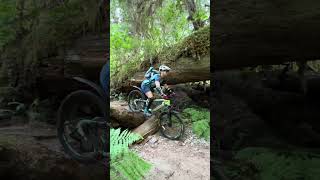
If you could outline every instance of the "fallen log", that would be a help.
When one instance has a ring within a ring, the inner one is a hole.
[[[129,111],[127,102],[119,101],[112,101],[110,104],[110,117],[122,126],[128,128],[135,128],[142,124],[145,120],[145,118],[142,113],[137,113],[131,112]]]
[[[209,55],[204,57],[203,58],[203,59],[199,61],[192,61],[192,59],[184,58],[179,60],[177,63],[173,64],[168,64],[173,70],[168,75],[165,79],[167,83],[173,85],[173,84],[177,84],[191,82],[196,82],[205,80],[209,80],[211,75],[210,70],[210,59]],[[120,88],[119,90],[123,91],[127,91],[129,90],[131,86],[140,86],[142,82],[145,78],[144,77],[144,71],[140,71],[142,72],[136,72],[133,76],[133,77],[121,84]],[[158,64],[153,67],[157,67],[160,65]]]
[[[82,89],[81,84],[73,82],[72,77],[81,77],[95,82],[99,84],[99,78],[100,72],[103,66],[108,60],[108,47],[106,42],[109,41],[109,37],[104,34],[89,34],[78,39],[66,50],[55,57],[51,57],[47,58],[41,60],[38,68],[40,76],[37,80],[37,89],[41,95],[45,97],[50,96],[50,94],[60,95],[64,95],[69,92],[76,89]]]
[[[320,1],[315,1],[311,0],[303,1],[295,0],[289,1],[273,0],[275,1],[253,0],[237,1],[229,0],[215,2],[213,13],[215,13],[213,17],[214,25],[214,42],[213,46],[214,52],[213,68],[216,70],[228,69],[266,64],[278,64],[289,61],[298,61],[315,60],[320,59],[319,47],[318,39],[320,39],[320,24]]]
[[[126,128],[133,129],[132,132],[136,133],[140,135],[144,138],[148,136],[153,134],[158,131],[158,126],[159,124],[158,119],[155,115],[149,118],[145,118],[145,117],[142,113],[138,113],[130,112],[127,105],[127,102],[117,101],[112,101],[110,104],[110,111],[111,119],[117,123],[121,126]]]
[[[142,124],[136,128],[131,132],[136,133],[140,135],[144,138],[150,135],[152,135],[158,131],[159,127],[159,119],[155,116],[153,116],[151,117]]]

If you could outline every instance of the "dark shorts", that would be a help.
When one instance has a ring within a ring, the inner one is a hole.
[[[151,91],[150,87],[147,83],[146,84],[144,80],[141,85],[141,89],[143,93],[147,93],[147,92]]]

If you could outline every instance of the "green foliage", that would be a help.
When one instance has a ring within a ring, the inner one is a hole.
[[[120,129],[110,129],[110,148],[111,166],[110,171],[111,179],[118,179],[135,180],[142,179],[151,168],[151,164],[150,164],[139,157],[136,153],[129,150],[129,145],[138,140],[142,138],[140,135],[132,133],[127,130],[122,131],[122,133]]]
[[[184,38],[192,33],[192,23],[187,20],[188,13],[183,6],[183,1],[174,1],[166,0],[155,3],[150,3],[149,1],[145,1],[141,4],[136,1],[125,1],[115,0],[111,2],[111,17],[110,58],[111,80],[111,87],[115,87],[124,79],[129,79],[140,66],[142,61],[148,60],[153,61],[157,55],[165,49],[169,48],[180,41]],[[209,11],[204,11],[200,8],[201,12],[199,12],[199,17],[202,18],[209,15]],[[204,6],[202,1],[199,7]],[[138,4],[141,9],[137,9]]]
[[[15,38],[15,20],[16,10],[15,5],[16,7],[16,1],[14,0],[0,0],[0,48],[5,44],[7,43]]]
[[[199,137],[203,137],[207,140],[209,140],[210,136],[210,129],[209,122],[206,120],[202,120],[200,121],[194,122],[192,125],[193,132]]]
[[[187,118],[191,120],[192,124],[192,129],[195,134],[199,137],[202,137],[206,139],[207,140],[209,140],[210,136],[210,124],[209,126],[210,120],[210,113],[209,111],[205,109],[195,108],[187,108],[183,111],[183,115]]]
[[[127,130],[121,131],[120,127],[119,129],[111,129],[110,132],[110,148],[111,146],[110,152],[111,158],[115,157],[122,153],[128,152],[129,150],[129,145],[130,145],[134,142],[142,138],[140,135],[132,133]]]
[[[26,0],[15,0],[11,1],[5,0],[0,0],[0,47],[2,60],[7,60],[3,63],[6,67],[10,66],[10,71],[6,69],[3,73],[8,75],[8,85],[17,87],[26,91],[32,91],[39,75],[38,66],[41,62],[41,60],[60,55],[59,52],[63,52],[65,48],[71,45],[73,40],[86,33],[102,30],[102,14],[101,7],[102,5],[100,0],[80,0],[58,1]],[[11,71],[18,72],[20,73],[9,73]]]
[[[190,118],[192,122],[202,121],[203,120],[210,121],[210,113],[207,109],[195,108],[187,108],[183,110],[183,114]]]
[[[260,179],[265,180],[273,179],[286,180],[296,180],[300,179],[311,180],[317,180],[320,176],[319,165],[320,167],[320,156],[316,154],[308,152],[300,151],[279,151],[271,149],[261,148],[247,148],[240,151],[235,155],[237,159],[247,160],[253,163],[257,167],[260,172]]]
[[[118,179],[135,180],[142,179],[149,171],[151,167],[151,165],[147,162],[142,159],[134,152],[128,151],[130,152],[124,153],[115,160],[110,163],[112,163],[111,172],[111,179]]]

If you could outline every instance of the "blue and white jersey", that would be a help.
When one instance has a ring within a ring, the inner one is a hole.
[[[143,81],[142,84],[145,85],[149,86],[150,87],[155,87],[155,81],[159,81],[160,83],[161,79],[160,74],[156,74],[158,73],[155,74],[151,77],[150,78]]]

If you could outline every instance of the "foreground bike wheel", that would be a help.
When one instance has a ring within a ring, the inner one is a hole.
[[[162,135],[169,139],[174,140],[178,140],[184,133],[184,125],[182,120],[177,113],[171,113],[165,112],[160,115],[160,131]]]
[[[146,98],[144,94],[140,91],[138,90],[134,90],[130,92],[128,96],[128,101],[129,109],[133,112],[139,112],[143,111]]]
[[[85,124],[83,128],[82,128],[87,137],[87,140],[81,136],[78,131],[79,122],[93,122],[89,120],[95,119],[99,119],[99,121],[105,121],[106,115],[106,105],[100,97],[89,91],[85,90],[79,90],[69,94],[62,102],[59,108],[58,113],[58,136],[59,140],[62,145],[65,152],[74,159],[83,162],[96,162],[98,158],[101,154],[104,145],[102,141],[106,136],[106,131],[100,129],[94,125]]]

